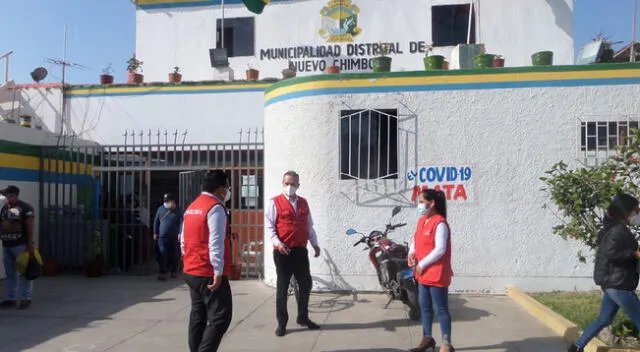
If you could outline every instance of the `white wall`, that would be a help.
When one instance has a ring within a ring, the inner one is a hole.
[[[102,144],[125,144],[124,134],[133,130],[138,134],[144,130],[144,143],[148,143],[148,131],[153,131],[152,143],[157,143],[157,130],[161,130],[161,144],[164,144],[164,130],[168,131],[169,144],[174,142],[173,133],[178,130],[178,144],[182,144],[183,132],[187,133],[185,143],[222,143],[239,142],[240,138],[238,133],[240,129],[253,129],[263,127],[263,91],[249,92],[190,94],[170,94],[166,95],[153,93],[115,96],[106,96],[98,94],[86,97],[73,97],[68,100],[68,107],[74,130],[83,138],[94,140]],[[127,142],[131,144],[131,136]]]
[[[477,37],[479,43],[484,43],[488,52],[505,56],[507,66],[531,66],[531,53],[548,49],[555,53],[555,64],[573,64],[573,0],[489,0],[482,1],[478,13]],[[196,81],[211,79],[213,74],[209,59],[209,49],[216,46],[216,19],[221,17],[221,9],[216,6],[137,10],[136,52],[139,60],[144,62],[143,71],[146,81],[166,81],[171,68],[176,65],[182,68],[184,79]],[[336,43],[342,47],[342,54],[346,54],[347,44],[357,44],[387,42],[399,42],[404,54],[393,55],[392,71],[423,70],[422,53],[409,53],[409,41],[431,43],[431,5],[469,3],[463,0],[408,0],[398,1],[374,0],[354,0],[354,4],[359,7],[358,26],[363,30],[353,43]],[[230,58],[232,69],[236,71],[236,79],[244,78],[248,63],[261,71],[261,77],[281,77],[281,70],[287,66],[287,60],[260,60],[260,49],[302,46],[318,46],[330,44],[318,34],[322,26],[321,9],[329,3],[324,0],[301,0],[269,3],[261,15],[255,16],[255,43],[256,57]],[[254,16],[242,4],[225,6],[225,18]],[[433,52],[449,56],[451,47],[443,47]],[[299,75],[319,74],[321,70],[313,72],[299,72]],[[334,62],[332,58],[327,60],[330,64]],[[368,58],[372,55],[353,58]]]
[[[306,97],[273,103],[265,109],[265,193],[270,196],[279,193],[282,173],[292,168],[301,174],[301,195],[308,198],[321,246],[325,249],[324,260],[311,258],[311,269],[316,287],[324,288],[323,281],[344,288],[375,290],[379,287],[366,252],[351,246],[356,239],[344,235],[345,229],[353,227],[366,233],[381,228],[394,205],[407,206],[397,219],[410,224],[391,236],[397,241],[411,240],[417,216],[410,198],[413,184],[405,175],[417,166],[470,166],[473,170],[472,179],[466,183],[469,200],[448,201],[449,220],[452,226],[454,279],[452,289],[467,291],[501,291],[509,284],[518,285],[527,290],[584,289],[592,287],[592,263],[580,264],[576,256],[578,248],[575,242],[567,242],[552,234],[552,227],[558,223],[553,214],[542,206],[548,199],[539,191],[542,185],[538,178],[555,163],[562,160],[575,166],[575,120],[578,116],[628,114],[639,110],[640,104],[636,98],[640,92],[640,85],[594,86],[562,88],[539,88],[329,95]],[[397,108],[401,117],[399,144],[400,178],[396,181],[340,181],[338,177],[338,120],[341,109]],[[275,268],[270,256],[265,256],[265,281],[275,285]],[[326,253],[335,264],[332,269]]]

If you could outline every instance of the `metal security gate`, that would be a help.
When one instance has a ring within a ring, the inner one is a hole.
[[[125,145],[101,146],[75,146],[57,147],[44,147],[41,160],[41,194],[39,234],[41,251],[45,257],[53,261],[66,271],[83,272],[86,263],[97,259],[103,263],[109,273],[151,274],[157,270],[155,244],[153,240],[153,221],[157,208],[162,205],[162,196],[166,193],[177,195],[183,210],[200,191],[201,176],[206,169],[224,169],[232,180],[232,195],[231,206],[232,232],[237,239],[234,243],[234,260],[238,263],[242,262],[245,276],[262,276],[261,266],[263,234],[262,222],[263,142],[263,132],[258,130],[241,131],[239,143],[219,144],[186,144],[177,142],[178,132],[174,133],[173,143],[168,143],[167,132],[125,133]]]

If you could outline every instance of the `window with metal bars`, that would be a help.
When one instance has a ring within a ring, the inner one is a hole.
[[[581,122],[580,129],[580,145],[581,151],[613,151],[616,146],[625,144],[629,142],[628,138],[632,133],[632,129],[638,129],[638,121],[633,121],[628,120],[624,121],[601,121]]]
[[[340,117],[340,179],[344,180],[355,179],[398,179],[398,116],[397,109],[364,109],[362,110],[342,110]]]

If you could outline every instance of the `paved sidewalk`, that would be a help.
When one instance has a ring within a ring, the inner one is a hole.
[[[152,277],[118,277],[114,276],[91,279],[79,276],[42,277],[36,281],[34,305],[27,311],[0,309],[0,351],[82,352],[87,351],[139,352],[187,351],[187,326],[189,307],[189,296],[186,287],[181,280],[158,282]],[[376,294],[341,295],[337,294],[312,294],[310,309],[312,319],[322,325],[323,329],[316,331],[302,330],[290,323],[290,333],[283,338],[275,337],[275,291],[256,281],[232,282],[234,297],[234,319],[221,347],[221,352],[278,351],[341,352],[360,352],[405,351],[416,344],[420,337],[421,327],[405,318],[407,313],[400,303],[395,302],[384,310],[385,296]],[[564,351],[566,346],[562,339],[527,314],[505,296],[456,295],[451,298],[451,309],[453,317],[453,337],[457,351]],[[295,317],[295,299],[290,297],[290,316]],[[434,335],[439,336],[437,322]]]

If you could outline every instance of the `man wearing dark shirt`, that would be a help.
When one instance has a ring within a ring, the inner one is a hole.
[[[33,281],[29,281],[23,276],[18,274],[15,264],[18,256],[24,252],[34,253],[35,249],[34,244],[34,220],[35,216],[34,209],[31,205],[19,199],[20,189],[15,186],[9,186],[0,192],[6,199],[6,203],[0,210],[0,239],[3,245],[3,262],[7,277],[5,285],[4,300],[0,305],[4,307],[15,307],[19,300],[18,308],[25,309],[29,307],[31,303],[31,294],[33,286]],[[17,291],[18,297],[15,296]]]
[[[180,232],[182,220],[182,213],[176,204],[175,199],[171,193],[164,194],[163,203],[158,209],[153,223],[154,237],[158,250],[159,275],[158,280],[165,281],[167,278],[167,273],[170,272],[172,278],[176,278],[177,274],[180,256],[179,243],[178,236]]]

